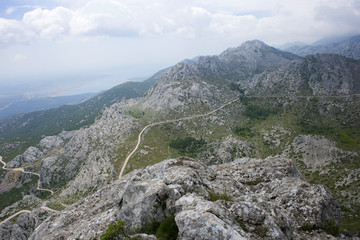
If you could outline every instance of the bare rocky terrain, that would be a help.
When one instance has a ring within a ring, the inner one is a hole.
[[[40,174],[40,187],[53,190],[55,194],[51,197],[36,190],[36,182],[29,176],[14,176],[14,171],[0,171],[2,200],[16,190],[25,196],[22,200],[9,203],[0,211],[1,220],[23,209],[32,211],[0,225],[0,236],[6,239],[85,239],[100,238],[110,224],[119,220],[125,223],[125,235],[135,235],[141,239],[161,239],[158,234],[147,230],[149,224],[171,221],[177,228],[177,239],[297,239],[356,238],[356,225],[359,221],[359,153],[360,84],[360,61],[333,54],[318,54],[302,58],[290,53],[281,51],[255,40],[227,50],[218,56],[207,56],[183,61],[161,73],[155,85],[149,89],[143,97],[124,99],[104,108],[92,124],[73,131],[63,131],[57,135],[44,136],[40,142],[12,159],[6,159],[7,168],[23,167]],[[158,122],[164,122],[145,130],[139,148],[125,168],[126,175],[117,180],[123,161],[135,146],[138,135],[145,126]],[[45,206],[60,211],[53,214],[39,207]],[[184,119],[180,121],[165,121],[173,119]],[[225,105],[220,111],[212,111]]]

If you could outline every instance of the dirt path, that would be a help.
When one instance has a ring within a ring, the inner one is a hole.
[[[60,212],[58,211],[45,206],[41,206],[40,208],[46,211],[54,212],[55,213]]]
[[[165,123],[169,123],[197,118],[207,116],[212,114],[233,103],[240,100],[237,98],[208,113],[191,116],[172,120],[167,120],[153,123],[148,125],[144,127],[140,133],[139,132],[137,143],[135,147],[131,153],[129,154],[125,160],[120,172],[118,179],[120,179],[122,176],[126,166],[129,160],[137,150],[141,143],[141,139],[143,134],[144,134],[145,130],[154,126],[160,125]],[[350,94],[352,95],[331,96],[333,95],[327,96],[289,96],[275,95],[253,96],[246,96],[246,95],[243,97],[250,98],[287,98],[310,98],[308,97],[317,98],[346,98],[356,96],[360,96],[360,94]]]
[[[2,157],[0,155],[0,161],[3,165],[2,169],[10,171],[19,171],[23,173],[28,174],[36,175],[39,179],[37,183],[37,187],[36,190],[43,191],[51,192],[49,193],[52,195],[55,193],[52,190],[48,189],[40,188],[40,175],[38,173],[27,171],[24,170],[26,169],[19,167],[21,168],[6,168],[6,163],[2,161]]]
[[[40,175],[37,173],[23,170],[25,169],[23,168],[6,168],[6,164],[3,160],[2,162],[2,156],[0,156],[0,162],[3,164],[2,169],[10,171],[19,171],[23,173],[28,174],[36,175],[39,179],[37,183],[37,190],[42,191],[50,192],[51,195],[55,194],[54,193],[52,190],[48,189],[40,188]],[[10,216],[1,222],[0,221],[0,225],[7,222],[13,218],[21,214],[22,213],[31,213],[31,211],[29,210],[22,210]],[[59,212],[56,210],[52,209],[45,206],[40,207],[40,208],[46,211],[53,212]]]
[[[23,213],[31,213],[31,211],[29,210],[22,210],[12,215],[1,222],[0,221],[0,225],[1,225],[7,222],[13,218]]]
[[[170,123],[186,120],[195,119],[193,118],[198,118],[210,115],[233,103],[240,100],[237,98],[233,100],[208,113],[195,115],[181,118],[178,119],[168,120],[152,123],[144,127],[139,134],[138,137],[137,143],[135,147],[132,151],[126,158],[120,172],[118,179],[120,179],[122,176],[126,166],[129,160],[132,156],[137,150],[141,143],[142,135],[144,134],[145,130],[154,126],[161,125],[161,124]]]

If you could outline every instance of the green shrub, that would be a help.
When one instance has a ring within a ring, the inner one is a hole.
[[[276,114],[277,112],[277,111],[255,105],[256,104],[248,104],[246,107],[245,111],[245,115],[251,119],[254,120],[261,120],[259,121],[265,120],[271,114]]]
[[[244,105],[247,106],[249,104],[250,100],[249,98],[242,95],[239,97],[240,102]]]
[[[143,226],[141,230],[138,232],[142,232],[148,234],[154,234],[158,231],[157,230],[160,226],[160,222],[154,221],[150,222],[149,222]]]
[[[330,219],[326,220],[324,227],[324,230],[328,233],[334,236],[338,236],[340,233],[340,226],[336,224],[334,220]]]
[[[178,150],[181,152],[186,153],[184,152],[190,153],[194,153],[200,149],[206,142],[202,138],[199,140],[198,140],[192,137],[186,137],[182,139],[179,138],[170,142],[170,147]]]
[[[175,216],[171,216],[162,221],[163,222],[158,222],[156,221],[150,222],[144,226],[140,232],[142,232],[148,234],[152,234],[156,235],[159,240],[174,240],[177,238],[178,232],[179,231],[175,221]]]
[[[240,136],[245,137],[251,138],[251,137],[255,136],[255,135],[251,129],[250,128],[236,127],[234,130],[235,133]]]
[[[236,219],[237,222],[240,226],[245,232],[249,232],[249,231],[244,222],[240,219]]]
[[[125,229],[125,222],[120,220],[110,224],[106,230],[102,235],[100,238],[102,240],[118,240],[129,239],[128,236],[128,235]]]
[[[171,216],[162,221],[159,227],[156,232],[156,235],[159,240],[176,240],[177,238],[179,229],[178,228],[175,221],[175,216]]]
[[[259,178],[260,179],[256,179],[252,181],[245,182],[245,184],[250,186],[254,186],[258,184],[260,184],[258,183],[265,181],[263,179]]]
[[[268,229],[267,227],[259,226],[255,226],[255,233],[260,237],[266,237],[267,235]]]
[[[302,226],[301,227],[301,228],[303,231],[310,232],[316,229],[317,228],[313,225],[306,223]]]

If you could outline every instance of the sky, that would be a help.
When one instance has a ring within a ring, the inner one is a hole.
[[[341,35],[353,35],[360,34],[360,0],[354,0],[225,0],[50,0],[0,0],[0,98],[4,96],[20,94],[30,97],[39,96],[53,96],[75,94],[85,92],[94,92],[106,89],[133,78],[145,78],[186,58],[192,58],[197,56],[218,54],[230,47],[235,47],[248,40],[258,39],[270,45],[277,46],[290,42],[299,41],[310,43],[325,37]]]

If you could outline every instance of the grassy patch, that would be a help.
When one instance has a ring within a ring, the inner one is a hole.
[[[225,191],[222,193],[217,193],[213,191],[209,191],[209,194],[210,200],[214,202],[218,200],[233,201],[232,197]]]
[[[339,235],[341,231],[340,230],[340,226],[336,224],[334,220],[330,219],[327,219],[325,223],[323,229],[328,233],[334,236],[338,236]]]
[[[249,232],[249,230],[246,226],[244,222],[240,219],[236,219],[236,221],[245,232]]]
[[[306,223],[305,224],[301,226],[301,230],[308,232],[310,232],[317,229],[317,227],[313,225]]]
[[[341,226],[340,224],[341,229],[343,229],[351,233],[352,234],[356,234],[360,233],[360,206],[352,206],[352,209],[344,208],[342,208],[343,216]]]
[[[50,202],[47,204],[47,208],[48,207],[55,210],[60,211],[64,209],[65,208],[61,203],[55,202]]]
[[[173,148],[169,147],[169,143],[173,138],[179,134],[177,129],[173,129],[171,124],[163,124],[165,125],[155,126],[151,128],[143,135],[143,139],[141,144],[137,152],[133,155],[128,164],[128,168],[126,169],[126,173],[133,171],[135,169],[139,169],[144,168],[147,166],[155,164],[168,158],[172,158],[180,156],[179,152]],[[128,154],[132,151],[136,144],[136,140],[130,143],[134,146],[130,147],[127,144],[122,147],[127,149],[122,154],[122,160],[124,160]]]
[[[263,226],[256,225],[255,228],[255,232],[254,230],[255,234],[256,234],[260,237],[266,237],[268,232],[268,228]]]
[[[245,182],[244,184],[251,186],[254,186],[264,181],[263,179],[259,178],[257,179],[256,179],[252,181]]]
[[[276,112],[274,109],[264,108],[266,107],[261,107],[255,104],[250,104],[246,106],[244,114],[248,117],[253,120],[261,120],[259,121],[265,120],[271,114],[276,114]]]
[[[29,189],[30,189],[35,186],[36,186],[38,178],[34,176],[31,180],[32,181],[22,184],[23,185],[19,188],[13,188],[9,191],[0,194],[0,199],[2,199],[0,202],[0,211],[4,209],[5,207],[9,206],[22,199],[24,193],[25,195],[29,194]]]
[[[175,149],[181,152],[182,153],[194,153],[200,150],[206,143],[202,138],[198,140],[193,137],[186,137],[184,138],[178,138],[174,140],[171,141],[169,145],[170,147]]]
[[[235,127],[234,131],[235,133],[236,134],[242,137],[249,138],[251,138],[255,136],[255,134],[253,130],[248,127],[241,127],[237,126],[239,127]]]

